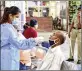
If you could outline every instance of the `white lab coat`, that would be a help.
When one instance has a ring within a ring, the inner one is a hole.
[[[60,46],[56,46],[55,48],[50,48],[47,53],[40,65],[37,67],[37,70],[60,70],[61,68],[62,63],[65,59],[65,58],[60,48],[61,48],[61,44]]]

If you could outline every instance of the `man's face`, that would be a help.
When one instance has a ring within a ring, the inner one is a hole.
[[[59,34],[56,33],[52,34],[49,38],[49,40],[54,41],[54,44],[59,44],[60,43],[59,39],[60,40],[58,37],[58,35]]]
[[[81,8],[78,12],[78,16],[81,16]]]
[[[58,37],[54,34],[56,33],[52,34],[49,38],[50,40],[54,40]]]

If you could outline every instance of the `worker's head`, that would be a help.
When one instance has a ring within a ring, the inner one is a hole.
[[[31,19],[30,22],[30,27],[32,27],[36,29],[38,28],[38,24],[37,20],[33,19]]]
[[[65,39],[64,34],[61,32],[55,32],[57,33],[52,33],[54,34],[50,36],[49,41],[49,42],[51,46],[54,45],[60,45],[64,43]]]
[[[0,24],[4,23],[8,23],[6,22],[11,23],[14,21],[18,18],[19,18],[20,10],[19,8],[15,6],[10,6],[12,7],[7,7],[4,9],[4,13],[0,22]]]

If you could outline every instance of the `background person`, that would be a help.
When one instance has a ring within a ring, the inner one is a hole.
[[[23,26],[23,30],[22,34],[24,34],[24,31],[31,26],[29,24],[27,21]]]
[[[26,70],[31,69],[31,55],[34,56],[35,56],[35,50],[34,49],[30,50],[31,49],[27,50],[21,50],[20,53],[20,70]],[[24,34],[25,38],[29,39],[27,38],[36,38],[37,37],[37,33],[36,29],[39,27],[37,26],[38,24],[37,20],[33,19],[31,21],[30,19],[29,29],[26,25],[25,31],[24,29],[23,36]]]
[[[80,64],[81,60],[81,26],[82,28],[81,21],[81,4],[79,8],[78,7],[78,12],[75,12],[77,13],[73,16],[72,23],[70,29],[69,34],[68,34],[71,39],[71,43],[70,54],[70,59],[69,57],[68,61],[74,61],[74,51],[76,40],[77,37],[78,50],[78,59],[77,63]]]
[[[27,22],[26,22],[23,27],[24,31],[25,30],[30,27],[30,24]]]
[[[37,20],[33,19],[31,20],[30,21],[30,27],[26,29],[23,33],[23,34],[25,37],[26,38],[32,38],[30,37],[36,38],[37,37],[37,33],[36,29],[38,28],[38,24]]]

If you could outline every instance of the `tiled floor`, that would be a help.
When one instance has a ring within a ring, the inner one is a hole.
[[[67,36],[66,44],[63,45],[65,46],[61,48],[66,58],[67,60],[69,56],[70,47],[69,49],[70,45],[70,40]],[[40,32],[39,31],[38,36],[43,36],[45,41],[48,41],[49,36],[54,32]],[[75,62],[74,62],[76,65],[77,57],[77,42],[75,46],[75,51],[74,58]],[[79,70],[81,70],[81,65],[77,65]],[[65,34],[67,32],[62,32]]]

